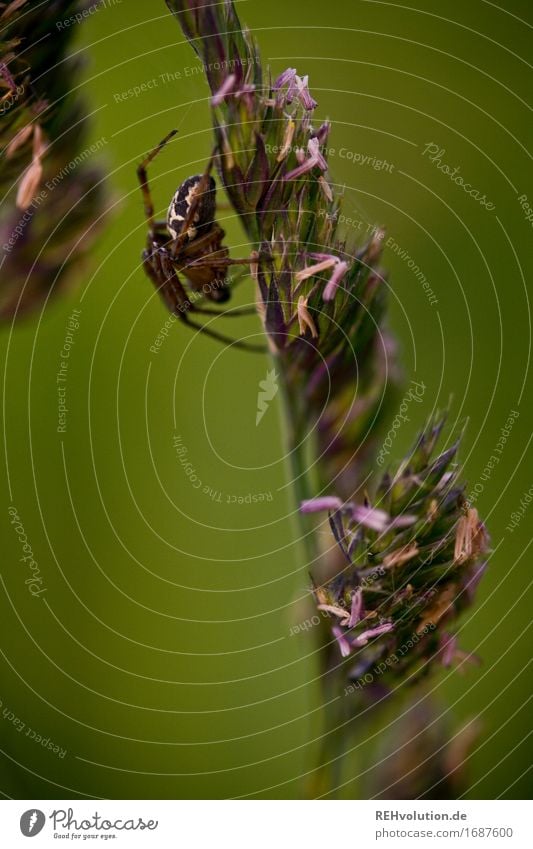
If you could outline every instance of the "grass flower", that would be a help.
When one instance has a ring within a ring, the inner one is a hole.
[[[384,231],[376,227],[366,244],[355,244],[341,227],[341,201],[328,177],[327,142],[332,126],[314,118],[318,105],[309,88],[309,79],[290,66],[274,79],[262,66],[256,42],[240,23],[233,2],[210,3],[205,0],[165,0],[203,64],[210,89],[218,175],[253,247],[253,274],[258,290],[258,313],[264,325],[283,400],[288,455],[291,460],[295,494],[300,503],[308,567],[314,576],[314,598],[330,627],[323,636],[323,677],[328,707],[322,754],[312,794],[330,792],[336,783],[328,768],[334,750],[343,753],[342,729],[366,701],[374,707],[401,684],[421,679],[432,669],[463,660],[451,629],[462,611],[472,602],[487,548],[487,534],[476,512],[468,508],[454,462],[457,444],[434,456],[442,422],[432,422],[394,475],[385,473],[371,497],[366,495],[361,482],[374,470],[381,426],[389,414],[399,377],[395,359],[395,345],[385,325],[386,277],[380,265]],[[324,579],[318,575],[320,555],[313,524],[315,514],[326,510],[342,566]],[[312,498],[307,470],[309,453],[316,459],[313,466],[316,498]],[[342,691],[351,698],[338,699]]]
[[[208,4],[199,0],[166,0],[203,64],[216,106],[212,109],[219,176],[257,254],[257,279],[261,314],[289,409],[288,444],[295,479],[300,482],[298,497],[304,498],[301,449],[309,432],[317,433],[316,454],[324,458],[317,468],[321,485],[326,486],[335,480],[341,497],[350,497],[367,471],[395,392],[397,370],[394,364],[394,344],[383,322],[386,294],[386,277],[380,266],[383,232],[377,230],[363,246],[350,242],[339,224],[340,201],[329,181],[326,145],[331,128],[328,121],[314,122],[317,103],[309,91],[309,80],[290,66],[272,81],[262,65],[256,43],[239,21],[233,3]],[[246,89],[248,96],[236,99],[229,94],[236,89]]]
[[[72,0],[49,0],[44,15],[42,6],[27,0],[15,0],[1,8],[2,32],[0,36],[0,109],[2,113],[0,143],[3,153],[0,168],[0,183],[3,199],[0,217],[0,254],[2,274],[0,317],[4,319],[21,316],[37,308],[50,294],[59,292],[72,280],[101,226],[105,205],[102,171],[92,163],[87,142],[87,122],[84,104],[72,94],[73,80],[79,71],[79,62],[67,55],[75,28],[56,28],[55,23],[69,17],[81,4]]]
[[[456,637],[447,631],[473,600],[473,588],[478,582],[480,559],[486,555],[488,544],[487,533],[475,510],[467,506],[454,462],[458,445],[434,456],[443,421],[430,425],[419,437],[413,450],[394,476],[386,474],[381,481],[372,504],[344,503],[333,495],[302,503],[301,511],[328,510],[330,527],[345,564],[335,577],[314,589],[317,605],[330,619],[332,633],[343,657],[349,657],[351,662],[344,670],[351,694],[356,697],[367,687],[371,690],[376,683],[391,690],[401,681],[414,682],[434,668],[451,665],[455,659],[465,661],[468,657],[458,650]],[[336,610],[351,612],[341,622],[335,614]]]

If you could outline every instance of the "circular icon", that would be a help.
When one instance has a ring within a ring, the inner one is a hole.
[[[30,809],[23,813],[20,819],[20,828],[23,835],[29,837],[36,836],[41,831],[45,824],[46,818],[44,813],[37,809]]]

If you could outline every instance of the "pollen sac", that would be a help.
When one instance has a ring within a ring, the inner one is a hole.
[[[195,175],[185,180],[180,186],[174,195],[169,206],[167,217],[167,226],[172,238],[177,238],[182,231],[192,203],[198,192],[203,175]],[[197,204],[192,221],[187,231],[187,235],[189,242],[200,234],[207,231],[212,225],[214,221],[216,205],[216,185],[214,180],[210,175],[207,179],[207,189],[203,191]]]

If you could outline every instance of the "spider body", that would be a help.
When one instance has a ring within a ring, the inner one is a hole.
[[[167,215],[167,227],[172,238],[177,239],[180,235],[194,200],[198,197],[196,206],[191,225],[187,231],[187,238],[190,242],[198,235],[208,230],[214,223],[216,208],[216,185],[213,177],[208,176],[206,189],[199,196],[199,190],[202,184],[203,175],[195,175],[185,180],[175,193],[170,203]]]
[[[250,265],[253,259],[230,260],[228,249],[223,245],[225,233],[215,220],[216,208],[216,184],[210,173],[213,161],[212,157],[204,174],[190,177],[179,186],[170,203],[166,221],[156,221],[147,176],[147,166],[177,131],[172,131],[145,159],[137,169],[148,225],[147,244],[142,256],[145,271],[160,293],[169,310],[190,325],[221,341],[252,350],[264,351],[264,347],[233,340],[208,327],[191,321],[189,313],[193,311],[213,315],[227,314],[197,306],[196,301],[205,298],[218,303],[226,302],[230,297],[230,288],[226,279],[229,265]],[[227,313],[233,316],[247,314],[252,311],[245,308]],[[190,292],[186,290],[180,279],[180,274],[187,280]]]
[[[184,274],[194,292],[203,292],[208,299],[221,303],[230,299],[230,291],[226,283],[227,268],[209,265],[209,259],[228,259],[229,251],[222,244],[226,232],[215,222],[216,206],[216,185],[212,176],[196,175],[184,181],[176,192],[170,203],[167,215],[167,228],[173,240],[179,242],[180,236],[184,234],[183,244],[176,253],[175,258],[176,271]]]

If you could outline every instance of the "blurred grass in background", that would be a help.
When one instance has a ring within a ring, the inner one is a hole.
[[[168,317],[138,263],[146,232],[134,167],[168,130],[177,126],[180,135],[153,164],[150,174],[157,209],[163,214],[178,183],[203,169],[212,148],[204,76],[163,3],[128,2],[105,4],[78,26],[78,48],[88,60],[83,88],[95,110],[92,142],[100,141],[116,195],[116,211],[76,293],[11,331],[4,329],[7,470],[10,484],[4,515],[6,553],[2,570],[1,791],[17,798],[112,797],[168,798],[237,796],[296,797],[302,792],[299,777],[312,766],[321,716],[313,633],[289,636],[291,625],[310,615],[305,600],[307,578],[293,536],[276,405],[255,425],[258,386],[269,366],[265,358],[222,348],[175,324],[156,354],[150,348]],[[431,681],[451,726],[479,714],[485,734],[469,763],[472,798],[527,795],[528,664],[526,587],[529,573],[528,513],[513,533],[506,528],[533,480],[524,454],[530,437],[530,389],[525,382],[530,346],[529,306],[524,284],[531,266],[530,228],[517,196],[532,193],[528,151],[530,76],[524,57],[531,54],[530,4],[513,0],[503,10],[488,2],[442,4],[428,0],[414,7],[382,2],[280,3],[239,2],[240,17],[257,33],[264,59],[276,73],[290,65],[309,75],[320,118],[331,118],[331,176],[344,188],[347,225],[363,236],[377,222],[394,242],[384,256],[390,275],[391,324],[397,333],[405,376],[426,383],[426,394],[394,441],[398,459],[433,408],[452,399],[450,427],[467,425],[462,457],[469,486],[483,485],[475,504],[486,519],[495,550],[476,605],[461,628],[461,646],[481,655],[484,664],[466,675],[446,672]],[[42,572],[46,593],[32,599],[20,547],[6,512],[14,503]],[[68,366],[66,433],[58,433],[57,376],[69,316],[80,309]],[[445,151],[439,157],[496,206],[488,211],[423,154],[430,142]],[[219,212],[234,257],[250,251],[228,208]],[[487,477],[484,471],[512,410],[520,411],[499,462]],[[260,333],[254,317],[220,327],[226,332]],[[28,727],[67,751],[62,759],[36,742]],[[408,259],[426,276],[439,303],[431,305]],[[178,435],[195,475],[188,478],[174,443]],[[253,302],[252,283],[242,281],[235,301]]]

